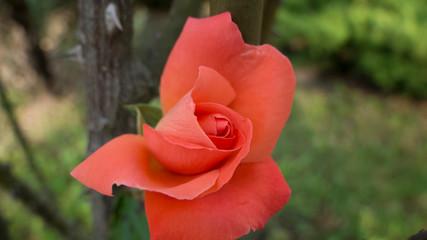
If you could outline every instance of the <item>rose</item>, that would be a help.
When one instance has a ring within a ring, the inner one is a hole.
[[[201,20],[189,18],[169,57],[161,79],[160,95],[164,116],[155,128],[144,125],[144,137],[130,134],[119,136],[103,146],[72,171],[74,177],[87,186],[111,197],[113,184],[121,185],[146,190],[145,206],[152,239],[235,239],[253,230],[261,229],[270,217],[284,206],[290,197],[290,190],[279,169],[270,155],[290,113],[295,83],[294,74],[288,59],[270,45],[254,46],[245,44],[237,27],[232,21],[229,12]]]

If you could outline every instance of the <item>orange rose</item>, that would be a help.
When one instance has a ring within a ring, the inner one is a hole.
[[[188,20],[170,55],[161,79],[160,96],[164,116],[154,129],[144,124],[144,137],[130,134],[120,136],[107,143],[72,171],[74,177],[87,186],[103,194],[112,196],[112,184],[121,185],[146,190],[145,206],[152,239],[237,239],[252,230],[263,228],[268,219],[285,205],[290,196],[290,190],[279,169],[270,155],[290,113],[295,83],[293,70],[287,58],[270,45],[254,46],[245,44],[237,27],[232,21],[229,12],[208,18]]]

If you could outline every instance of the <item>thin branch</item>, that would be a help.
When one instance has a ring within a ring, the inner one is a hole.
[[[38,215],[50,226],[55,229],[65,237],[69,239],[86,239],[88,235],[75,226],[71,224],[62,216],[60,214],[58,210],[46,197],[47,196],[40,195],[35,192],[26,184],[12,174],[8,165],[0,164],[0,187],[4,188],[9,191],[12,195],[20,200],[33,212]]]
[[[246,43],[257,45],[260,44],[261,38],[262,20],[264,0],[210,0],[210,6],[211,16],[214,15],[225,12],[230,12],[233,20],[238,26]]]
[[[9,239],[8,225],[7,221],[3,218],[1,214],[0,215],[0,239],[5,240],[9,240],[10,238]]]
[[[6,115],[8,119],[14,133],[24,153],[26,161],[35,175],[37,179],[43,188],[49,196],[54,195],[49,191],[47,183],[36,163],[34,155],[22,130],[19,125],[14,112],[13,107],[10,101],[7,96],[6,90],[0,78],[0,96],[1,104]]]

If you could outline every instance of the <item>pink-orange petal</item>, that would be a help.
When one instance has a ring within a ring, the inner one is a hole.
[[[185,142],[199,145],[201,146],[215,149],[216,147],[208,137],[200,126],[195,115],[195,104],[192,99],[190,91],[164,116],[156,126],[156,130],[170,136],[178,138]]]
[[[236,239],[248,233],[251,229],[255,230],[263,228],[269,218],[282,208],[288,202],[291,192],[279,169],[273,160],[269,157],[266,161],[255,163],[246,163],[239,166],[230,182],[225,185],[221,190],[203,197],[189,201],[185,200],[177,200],[158,193],[146,192],[146,210],[150,231],[151,239],[155,240],[170,239],[193,239],[216,240],[227,240]]]
[[[149,126],[145,124],[144,126],[144,132],[148,147],[159,163],[170,171],[181,174],[188,175],[201,173],[211,169],[220,162],[224,160],[232,153],[239,150],[246,142],[246,139],[241,133],[236,140],[234,147],[226,150],[214,149],[198,146],[191,144],[190,145],[178,138],[174,138],[153,129]]]
[[[112,185],[114,184],[130,186],[137,186],[143,181],[141,175],[142,163],[149,158],[143,137],[135,135],[122,135],[110,141],[103,146],[91,155],[71,172],[71,175],[86,186],[106,195],[112,196]]]
[[[112,196],[112,185],[115,184],[161,193],[179,199],[193,199],[212,187],[215,183],[219,175],[219,170],[213,170],[202,174],[187,176],[172,173],[161,166],[151,155],[146,145],[144,138],[138,135],[127,134],[115,138],[107,143],[90,156],[72,171],[71,175],[85,185],[105,195]]]
[[[192,89],[192,95],[194,103],[201,102],[211,102],[221,104],[226,106],[231,103],[234,99],[236,95],[235,91],[227,80],[216,71],[210,67],[201,66],[199,69],[199,75]]]
[[[218,149],[228,149],[232,148],[236,139],[235,133],[234,135],[227,137],[209,136],[210,140],[216,145]]]
[[[212,103],[198,103],[196,106],[196,114],[207,114],[213,112],[221,114],[227,117],[233,125],[234,129],[238,129],[241,134],[242,132],[247,140],[243,145],[240,150],[235,152],[225,161],[217,168],[219,175],[216,184],[200,196],[206,195],[219,190],[230,180],[234,172],[237,167],[247,155],[250,151],[250,144],[252,136],[252,125],[249,119],[244,118],[229,108],[223,106],[218,104]]]
[[[216,119],[210,115],[204,115],[200,116],[197,116],[197,117],[199,124],[204,131],[208,136],[212,135],[216,136],[217,134],[217,132]]]
[[[236,24],[231,21],[231,17],[229,13],[225,13],[213,17],[202,19],[189,18],[186,23],[181,34],[174,47],[169,57],[162,76],[160,86],[160,99],[164,113],[166,113],[189,91],[193,88],[195,82],[198,77],[200,66],[205,66],[213,69],[222,75],[216,68],[222,65],[226,65],[229,59],[240,53],[244,45],[243,40]]]
[[[252,121],[253,127],[253,137],[251,145],[251,152],[244,160],[244,162],[252,162],[261,161],[270,155],[287,120],[291,110],[292,103],[295,84],[295,78],[293,70],[289,60],[276,49],[270,45],[256,46],[258,47],[246,45],[246,51],[232,61],[228,62],[228,68],[224,69],[222,73],[229,79],[236,92],[236,98],[229,107],[243,116],[248,118]]]

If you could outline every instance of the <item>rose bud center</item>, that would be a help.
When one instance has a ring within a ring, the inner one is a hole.
[[[199,124],[203,130],[213,143],[220,149],[227,149],[231,148],[234,142],[235,136],[233,126],[229,119],[223,115],[216,113],[211,114],[207,114],[199,115],[197,117]]]

